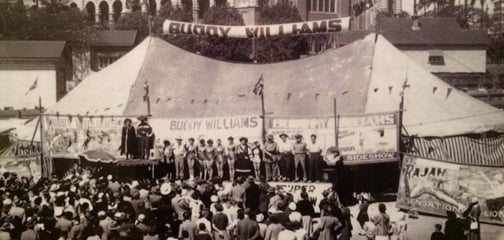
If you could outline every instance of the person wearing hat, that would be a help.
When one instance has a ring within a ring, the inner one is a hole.
[[[261,239],[264,239],[266,234],[267,226],[264,222],[265,219],[264,214],[260,213],[255,216],[255,219],[258,224],[259,230],[259,232]]]
[[[240,137],[240,144],[237,149],[236,155],[235,170],[235,177],[241,177],[245,178],[251,175],[252,175],[252,163],[250,158],[252,154],[251,149],[248,144],[248,139],[244,137]]]
[[[121,155],[126,155],[126,159],[134,159],[137,154],[137,142],[136,131],[135,129],[132,125],[132,120],[128,118],[124,119],[124,124],[122,128],[121,140],[120,151]]]
[[[197,147],[195,144],[195,139],[191,137],[191,138],[188,139],[188,143],[185,145],[186,157],[187,164],[189,173],[189,177],[190,179],[194,179],[195,175],[194,174],[194,167],[196,158],[197,150],[196,152]]]
[[[228,136],[228,144],[226,147],[226,155],[229,172],[229,176],[231,181],[233,181],[235,178],[234,173],[235,175],[235,164],[237,147],[235,143],[234,142],[234,138],[230,136],[229,138]]]
[[[215,164],[217,169],[217,174],[221,180],[224,176],[224,170],[223,170],[225,159],[225,148],[222,144],[222,143],[221,139],[217,139],[216,142],[215,152],[216,154]]]
[[[278,147],[280,154],[279,166],[280,170],[280,178],[285,181],[288,181],[292,180],[292,175],[291,171],[292,165],[292,146],[289,142],[288,139],[288,135],[284,133],[283,133],[281,134],[280,135],[281,141],[279,141],[278,146]]]
[[[316,182],[320,181],[321,176],[322,162],[322,152],[323,148],[319,141],[317,141],[317,135],[313,134],[312,134],[310,138],[310,140],[312,140],[307,143],[307,148],[309,155],[308,174],[308,178],[310,181],[314,181]]]
[[[25,227],[26,225],[26,230],[22,232],[20,239],[21,240],[35,240],[37,239],[37,235],[35,231],[34,230],[35,222],[33,218],[29,217],[26,222]]]
[[[178,179],[184,179],[184,160],[186,156],[186,150],[185,146],[182,142],[182,138],[181,137],[177,137],[176,139],[176,143],[173,147],[173,151],[175,162],[175,178]]]
[[[141,159],[149,159],[150,152],[151,146],[150,147],[151,138],[152,138],[154,134],[152,128],[149,124],[147,120],[147,117],[143,116],[138,120],[142,121],[138,124],[137,129],[138,145],[139,151],[139,155]]]
[[[307,180],[307,175],[306,168],[305,164],[307,151],[307,147],[306,143],[302,141],[303,137],[299,134],[298,133],[295,137],[296,139],[292,146],[292,153],[294,156],[294,169],[295,181],[299,181],[300,179],[298,176],[298,165],[302,165],[301,166],[303,172],[303,176],[305,183]]]
[[[264,145],[264,164],[266,175],[266,180],[269,181],[277,181],[279,172],[278,166],[279,156],[280,158],[278,145],[274,140],[274,136],[270,134],[269,134],[266,141]]]
[[[148,234],[149,228],[149,227],[146,223],[146,216],[143,214],[139,214],[137,217],[135,224],[135,225],[139,231],[142,235],[143,236],[147,234]]]
[[[10,231],[11,231],[13,227],[11,223],[7,221],[4,221],[0,226],[0,239],[11,239],[11,236]]]

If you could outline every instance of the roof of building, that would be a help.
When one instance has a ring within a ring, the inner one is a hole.
[[[488,34],[484,31],[480,30],[468,30],[461,27],[455,18],[418,18],[420,29],[416,30],[411,29],[415,21],[411,18],[386,18],[384,17],[379,19],[379,30],[392,44],[396,45],[487,45],[489,42]]]
[[[59,58],[61,55],[65,45],[65,41],[19,41],[0,41],[0,58],[6,58],[10,59],[21,58],[49,59],[55,58]]]
[[[108,46],[123,47],[127,47],[134,46],[136,40],[137,32],[136,30],[109,30],[105,31],[99,31],[96,38],[89,44],[92,46]]]

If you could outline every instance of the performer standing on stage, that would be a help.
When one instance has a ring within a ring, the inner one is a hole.
[[[175,161],[175,178],[178,179],[183,180],[184,178],[184,159],[186,155],[186,151],[185,147],[182,143],[182,139],[183,138],[179,137],[175,139],[177,143],[174,146],[173,152]]]
[[[200,139],[199,141],[199,145],[197,147],[197,157],[199,161],[199,175],[200,179],[203,179],[204,170],[204,162],[207,158],[206,153],[206,143],[204,139]]]
[[[279,154],[278,144],[274,141],[274,139],[273,135],[267,135],[267,140],[264,147],[265,159],[263,159],[265,167],[267,181],[277,181],[278,179],[278,162],[280,157]]]
[[[150,139],[153,135],[153,131],[152,128],[147,121],[147,117],[143,116],[144,117],[140,117],[140,123],[137,127],[137,131],[139,146],[140,158],[143,159],[149,159],[150,151]]]
[[[222,144],[221,139],[217,139],[216,154],[216,161],[217,173],[220,178],[223,179],[223,170],[224,162],[225,148]]]
[[[124,121],[124,125],[122,129],[121,144],[120,148],[121,154],[125,154],[126,155],[126,159],[133,159],[137,154],[137,140],[135,128],[132,125],[132,120],[128,118],[127,117]]]
[[[206,178],[204,178],[208,180],[212,179],[213,175],[213,165],[215,161],[216,157],[216,148],[213,144],[213,140],[211,139],[209,139],[208,141],[207,139],[206,156],[207,156],[206,161],[203,162],[205,163],[204,167],[206,175]]]
[[[188,144],[185,145],[186,156],[187,166],[188,164],[189,177],[190,179],[194,179],[194,168],[196,156],[196,148],[197,148],[194,143],[195,142],[194,138],[189,138],[188,140]]]
[[[296,140],[292,146],[292,153],[294,156],[294,167],[295,181],[299,181],[300,179],[298,176],[298,166],[300,163],[303,171],[303,176],[305,183],[307,180],[307,176],[305,164],[306,158],[307,149],[307,145],[302,140],[302,135],[298,134],[295,136]]]
[[[291,181],[292,175],[291,171],[292,154],[291,155],[292,145],[287,141],[288,139],[288,135],[284,133],[283,132],[280,136],[281,140],[278,144],[279,149],[280,153],[280,159],[279,163],[281,179],[285,181]]]
[[[322,159],[322,147],[318,140],[317,142],[317,137],[314,133],[311,136],[311,141],[307,143],[307,147],[309,154],[308,177],[310,181],[314,181],[319,182],[321,177]]]
[[[231,181],[234,181],[235,177],[235,164],[237,147],[234,143],[234,141],[233,137],[228,137],[228,145],[226,148],[226,153],[227,161],[229,172],[229,176]]]
[[[236,158],[235,167],[236,177],[246,177],[251,175],[251,164],[250,157],[252,154],[251,150],[248,144],[248,139],[244,137],[240,137],[240,144],[237,149],[236,154]]]
[[[258,179],[260,176],[260,168],[262,156],[262,152],[261,147],[259,141],[255,141],[253,144],[252,149],[252,160],[255,173],[255,177]]]

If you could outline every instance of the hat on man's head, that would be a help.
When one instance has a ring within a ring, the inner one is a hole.
[[[264,221],[264,215],[260,213],[261,214],[257,214],[256,216],[256,220],[259,224],[260,223]]]
[[[297,139],[303,138],[304,137],[300,134],[296,134],[295,137]]]
[[[252,176],[248,176],[247,179],[248,183],[249,181],[250,183],[255,181],[254,177]]]
[[[297,208],[296,204],[294,202],[290,202],[288,206],[289,209],[293,211],[295,211]]]
[[[2,202],[3,206],[8,206],[12,205],[12,200],[7,198],[8,199],[3,200]]]
[[[109,180],[109,181],[113,179],[113,176],[109,174],[108,176],[107,174],[107,180]]]
[[[183,140],[181,136],[178,136],[174,139],[177,141],[182,141]]]
[[[218,202],[218,196],[214,195],[213,194],[210,198],[211,202],[214,203]]]
[[[137,218],[137,221],[140,222],[144,222],[146,218],[147,217],[143,214],[139,214]]]
[[[239,141],[242,142],[243,141],[248,142],[248,138],[244,137],[240,137]]]
[[[288,137],[289,136],[285,133],[281,133],[279,136],[280,138],[284,137]]]
[[[272,134],[268,134],[267,137],[267,139],[272,140],[274,139],[274,136]]]
[[[172,188],[170,184],[168,183],[163,183],[161,186],[160,191],[161,195],[168,195],[172,190]]]

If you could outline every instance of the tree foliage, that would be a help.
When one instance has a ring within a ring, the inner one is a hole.
[[[70,42],[85,42],[90,40],[94,36],[95,30],[92,26],[88,24],[85,14],[76,9],[71,8],[58,1],[43,1],[44,8],[35,8],[26,9],[22,1],[14,3],[8,3],[0,4],[0,38],[4,39],[21,40],[62,40]]]
[[[119,30],[137,30],[137,39],[140,41],[144,39],[148,36],[149,36],[149,15],[136,11],[137,12],[132,12],[123,14],[118,20],[115,24],[115,28]]]
[[[167,19],[178,21],[188,22],[192,22],[192,12],[184,6],[177,6],[173,7],[171,3],[167,1],[161,8],[158,16],[154,24],[155,33],[162,33],[162,25],[164,20]],[[196,52],[196,37],[189,35],[162,35],[163,39],[172,44],[179,47],[191,52]]]
[[[197,51],[206,56],[213,58],[230,61],[237,61],[244,62],[251,61],[251,42],[249,39],[227,38],[212,36],[207,36],[203,37],[198,37],[197,42]],[[233,26],[240,25],[244,25],[243,19],[240,13],[234,8],[214,7],[216,6],[210,8],[203,18],[203,23],[221,25],[229,25]]]
[[[308,51],[308,41],[306,36],[294,36],[286,37],[276,37],[265,39],[258,39],[255,43],[256,45],[255,60],[262,63],[282,61],[299,58],[302,54],[306,54]],[[280,2],[272,6],[264,6],[260,16],[260,24],[274,24],[298,22],[302,21],[302,20],[297,8],[288,3]]]

